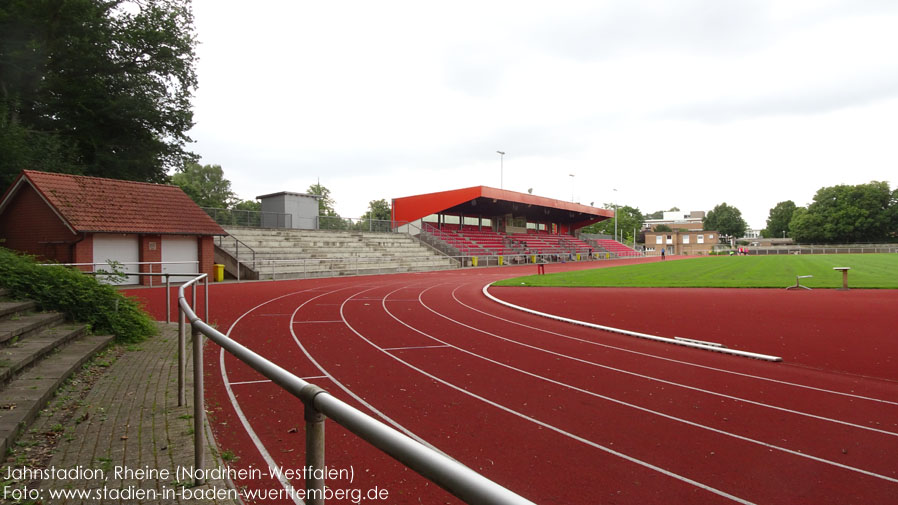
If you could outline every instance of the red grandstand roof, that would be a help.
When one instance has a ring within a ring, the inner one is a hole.
[[[552,220],[575,224],[575,228],[613,217],[613,210],[601,209],[586,205],[484,186],[477,186],[466,188],[393,199],[393,221],[412,222],[435,213],[463,213],[467,215],[502,215],[508,212],[538,220]]]
[[[211,235],[226,235],[225,231],[177,186],[24,170],[0,200],[0,214],[15,194],[26,184],[30,184],[73,232],[100,232]]]

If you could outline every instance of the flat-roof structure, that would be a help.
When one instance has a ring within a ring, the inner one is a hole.
[[[597,222],[614,217],[614,211],[535,195],[483,186],[465,188],[392,199],[392,220],[400,222],[414,222],[431,215],[448,215],[497,218],[510,216],[515,220],[525,219],[532,223],[556,223],[560,232],[572,231]]]

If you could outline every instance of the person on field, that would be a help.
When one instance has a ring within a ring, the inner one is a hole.
[[[662,248],[661,253],[661,257],[662,261],[665,260],[665,253],[666,249],[664,248]]]

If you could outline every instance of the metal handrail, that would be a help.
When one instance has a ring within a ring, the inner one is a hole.
[[[193,311],[185,296],[185,288],[207,277],[202,274],[179,287],[178,302],[181,321],[188,320],[192,330],[194,375],[194,447],[195,469],[205,468],[203,433],[205,420],[203,382],[202,336],[205,336],[301,401],[305,406],[306,434],[306,466],[314,470],[324,470],[324,421],[326,416],[390,456],[467,503],[475,505],[535,505],[534,503],[499,485],[449,457],[418,442],[338,399],[319,387],[296,376],[221,333],[201,320]],[[323,505],[325,482],[321,480],[306,479],[306,504]],[[179,360],[186,349],[185,325],[181,324],[179,330]],[[204,479],[197,476],[196,485],[204,484]]]
[[[237,281],[241,281],[240,274],[240,267],[241,263],[240,258],[240,245],[242,245],[252,253],[252,270],[256,271],[256,251],[239,239],[232,235],[227,235],[235,241],[235,255],[233,257],[237,265],[236,274]],[[224,252],[231,254],[223,246],[223,237],[218,235],[218,247]]]

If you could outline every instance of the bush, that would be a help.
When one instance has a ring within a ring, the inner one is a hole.
[[[119,342],[136,342],[156,333],[156,327],[151,317],[142,310],[137,301],[121,294],[114,287],[98,283],[96,279],[77,270],[61,266],[39,266],[33,257],[18,254],[0,246],[0,285],[8,289],[14,297],[34,300],[45,310],[64,312],[71,319],[88,324],[94,333],[105,334],[114,334]]]

